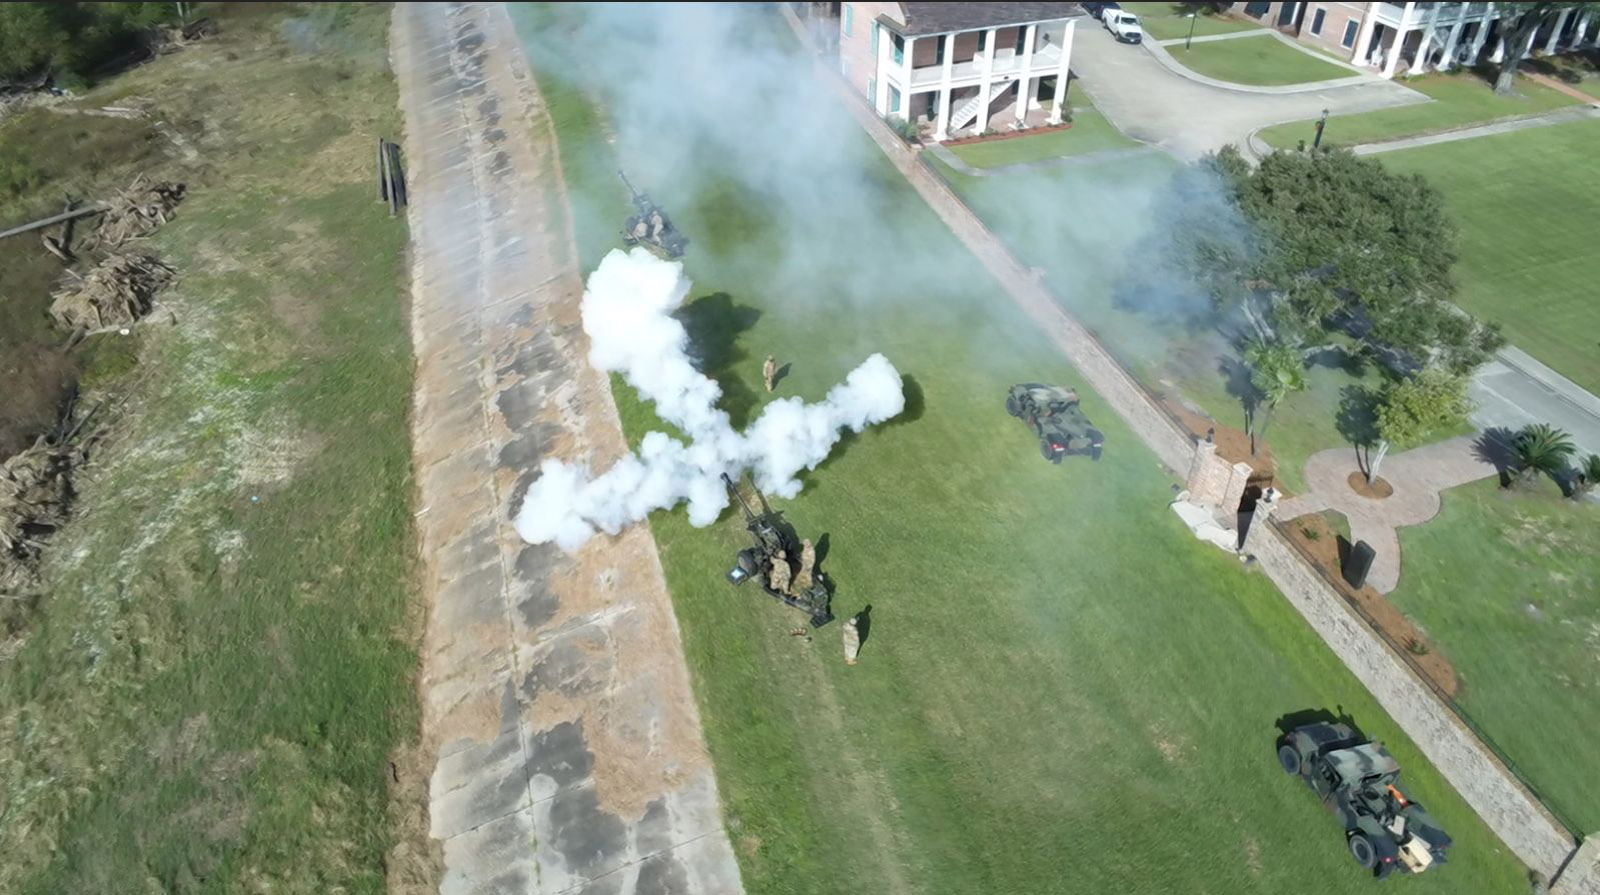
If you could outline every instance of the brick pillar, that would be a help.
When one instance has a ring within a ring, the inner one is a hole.
[[[1206,468],[1216,453],[1216,446],[1214,442],[1202,440],[1196,445],[1187,477],[1187,487],[1195,501],[1199,504],[1204,488],[1204,481]]]
[[[1600,833],[1586,837],[1549,890],[1550,895],[1600,895]]]
[[[1234,463],[1227,471],[1227,476],[1223,492],[1220,497],[1218,507],[1229,518],[1233,518],[1243,498],[1244,491],[1249,478],[1252,473],[1252,468],[1244,463]]]

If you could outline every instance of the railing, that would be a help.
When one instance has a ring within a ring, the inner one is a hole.
[[[1316,571],[1345,604],[1413,673],[1476,737],[1555,821],[1576,841],[1582,838],[1581,827],[1552,803],[1507,754],[1467,712],[1451,693],[1442,688],[1414,657],[1405,644],[1398,643],[1361,602],[1350,595],[1348,583],[1321,563],[1293,534],[1290,521],[1269,516],[1268,520],[1285,542],[1291,545],[1305,563]]]

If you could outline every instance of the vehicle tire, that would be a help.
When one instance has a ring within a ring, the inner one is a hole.
[[[1007,412],[1014,417],[1020,416],[1019,408],[1016,399],[1014,395],[1008,395],[1005,404]]]
[[[1297,775],[1302,772],[1302,759],[1297,749],[1292,745],[1287,743],[1280,746],[1278,753],[1281,766],[1286,774]]]
[[[1370,870],[1374,868],[1377,861],[1376,850],[1369,838],[1364,834],[1359,832],[1351,834],[1348,845],[1353,858],[1362,866]]]
[[[1044,458],[1051,461],[1057,461],[1056,452],[1048,441],[1041,441],[1041,451]]]

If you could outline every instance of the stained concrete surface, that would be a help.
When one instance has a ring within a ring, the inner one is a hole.
[[[405,113],[413,244],[413,338],[417,362],[414,428],[423,582],[430,608],[423,658],[424,734],[437,759],[430,786],[431,834],[444,842],[443,893],[582,893],[600,895],[742,892],[739,871],[722,823],[716,787],[655,545],[646,526],[595,541],[574,556],[520,542],[509,523],[541,460],[549,456],[607,466],[627,449],[606,379],[588,367],[578,308],[581,291],[553,133],[504,7],[491,4],[400,4],[393,19],[392,51]]]

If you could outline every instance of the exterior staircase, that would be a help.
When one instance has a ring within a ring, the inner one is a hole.
[[[951,131],[958,130],[967,126],[978,116],[979,107],[983,99],[981,93],[970,98],[959,107],[952,111],[948,126]],[[992,83],[989,98],[991,102],[996,98],[1018,78],[1016,74],[997,76]]]

